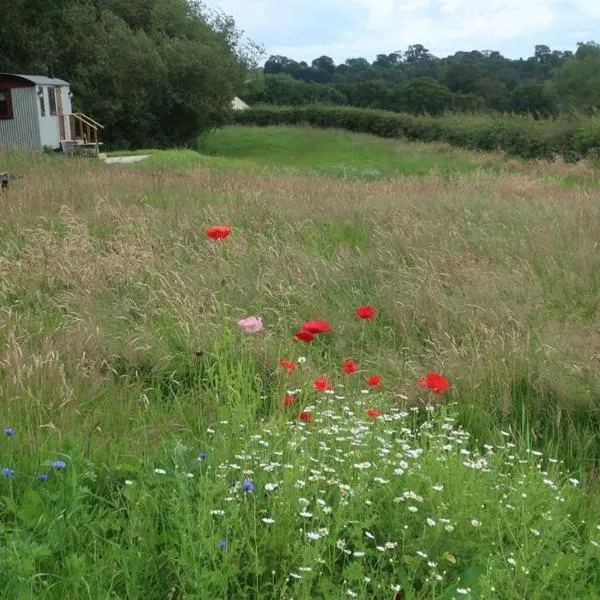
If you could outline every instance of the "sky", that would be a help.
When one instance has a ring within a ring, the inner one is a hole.
[[[372,60],[379,54],[405,50],[411,44],[421,43],[439,58],[461,50],[499,50],[505,57],[515,58],[532,56],[535,44],[544,44],[553,49],[575,50],[577,42],[600,41],[600,0],[205,0],[210,7],[220,9],[234,18],[238,27],[251,39],[264,45],[267,55],[277,54],[309,62],[322,55],[331,56],[338,64],[351,57],[362,57]]]

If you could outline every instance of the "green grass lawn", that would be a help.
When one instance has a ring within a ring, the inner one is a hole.
[[[382,139],[372,136],[333,130],[320,130],[309,127],[225,127],[200,139],[198,151],[188,149],[156,150],[149,149],[125,152],[113,152],[109,155],[149,154],[150,158],[134,166],[157,169],[183,169],[204,168],[209,170],[320,176],[352,181],[357,180],[367,181],[388,180],[400,177],[420,177],[431,175],[449,179],[475,173],[502,174],[524,174],[562,188],[598,187],[598,171],[586,162],[573,166],[558,162],[528,161],[505,157],[498,153],[486,153],[463,150],[441,143],[431,144]]]
[[[432,173],[447,175],[468,173],[482,169],[498,172],[501,168],[501,162],[497,156],[475,153],[452,148],[444,144],[419,144],[380,139],[373,136],[337,131],[322,131],[307,127],[273,127],[261,128],[239,127],[226,127],[208,135],[199,142],[199,152],[188,150],[140,150],[132,152],[114,152],[110,155],[151,154],[150,159],[141,164],[147,167],[182,168],[197,167],[225,170],[243,170],[253,172],[268,171],[327,176],[344,179],[373,180],[403,176],[420,176]]]
[[[22,176],[0,200],[0,554],[3,599],[80,599],[392,599],[397,592],[407,600],[598,599],[600,542],[597,466],[600,455],[600,257],[598,253],[599,191],[593,188],[558,187],[542,166],[452,150],[301,129],[267,132],[262,148],[254,130],[224,130],[207,139],[204,156],[191,151],[157,151],[147,163],[120,166],[58,156],[6,153],[1,162]],[[389,167],[390,177],[328,177],[331,165],[361,171],[355,152]],[[296,337],[306,320],[325,319],[332,329],[307,342]],[[443,374],[449,389],[430,389],[420,383],[429,371]],[[231,235],[217,242],[205,234],[210,225],[229,225]],[[239,319],[259,315],[263,328],[253,334],[240,328]],[[434,172],[414,172],[413,156],[427,157]],[[376,308],[374,319],[360,320],[355,310],[365,304]],[[587,168],[553,165],[568,174]],[[410,177],[400,176],[401,165],[412,164]],[[342,368],[352,358],[357,370]],[[445,163],[457,168],[448,178]]]
[[[272,127],[262,128],[226,127],[209,135],[201,143],[201,151],[210,156],[249,161],[264,168],[277,168],[349,178],[372,179],[402,175],[423,175],[431,172],[454,173],[471,172],[480,168],[498,168],[498,162],[488,157],[451,149],[444,145],[425,145],[379,139],[373,136],[337,131],[324,131],[307,127]]]

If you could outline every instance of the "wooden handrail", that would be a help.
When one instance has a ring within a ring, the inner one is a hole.
[[[79,113],[70,113],[90,125],[94,126],[98,128],[104,129],[104,126],[99,123],[90,117],[82,113],[77,112]]]
[[[102,125],[86,115],[82,113],[69,113],[65,116],[69,119],[71,135],[71,138],[76,141],[81,139],[84,144],[89,145],[95,145],[97,152],[100,144],[99,137],[99,129],[105,129]]]

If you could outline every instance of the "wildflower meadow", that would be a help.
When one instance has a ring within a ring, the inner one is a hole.
[[[0,531],[1,598],[11,599],[366,599],[403,600],[600,598],[600,510],[597,500],[593,419],[580,426],[577,416],[597,388],[591,360],[575,343],[559,357],[557,348],[578,332],[591,337],[597,315],[593,311],[596,255],[590,254],[598,215],[597,192],[560,190],[532,176],[516,183],[504,175],[467,174],[450,182],[436,175],[389,182],[342,182],[297,174],[159,170],[107,166],[42,157],[22,166],[30,176],[0,209]],[[574,224],[581,251],[565,233]]]

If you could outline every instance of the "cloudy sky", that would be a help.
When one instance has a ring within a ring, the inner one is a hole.
[[[209,6],[221,9],[234,17],[238,26],[252,39],[263,44],[268,54],[281,54],[295,59],[309,61],[325,53],[339,63],[349,57],[362,56],[371,60],[379,53],[406,49],[410,44],[421,43],[437,56],[445,56],[459,50],[498,50],[510,58],[532,55],[535,44],[545,44],[554,49],[574,49],[579,41],[600,41],[600,0],[205,0]]]

